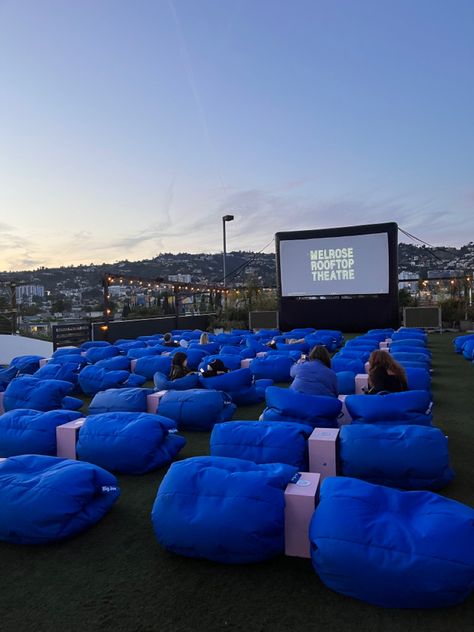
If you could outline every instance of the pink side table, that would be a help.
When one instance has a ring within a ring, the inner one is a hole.
[[[309,463],[309,468],[311,472],[318,472],[321,476],[321,482],[327,477],[337,475],[337,441],[339,433],[339,429],[327,428],[315,428],[310,436],[308,441]]]
[[[85,421],[85,418],[81,418],[74,421],[68,422],[56,427],[57,455],[59,457],[72,459],[76,459],[76,445],[78,433]]]
[[[292,556],[310,558],[309,525],[315,509],[319,496],[320,475],[317,473],[302,472],[299,480],[295,483],[289,483],[286,488],[285,493],[285,555]]]

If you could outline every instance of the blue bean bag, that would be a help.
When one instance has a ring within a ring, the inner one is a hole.
[[[391,345],[390,348],[390,354],[407,354],[419,356],[425,356],[420,360],[431,362],[432,355],[430,350],[424,347],[412,347],[403,345],[399,345],[395,346]]]
[[[470,340],[469,340],[463,345],[462,352],[463,357],[468,360],[473,360],[474,356],[474,339]]]
[[[231,419],[236,409],[229,396],[220,391],[197,389],[193,389],[185,391],[169,391],[159,400],[158,413],[175,421],[179,429],[188,430],[207,431],[211,430],[215,423],[227,421]]]
[[[417,350],[420,349],[427,349],[425,341],[418,338],[412,338],[399,339],[391,342],[390,347],[391,348],[405,347],[409,347]]]
[[[206,370],[207,366],[210,362],[215,359],[219,359],[223,362],[225,367],[232,371],[240,369],[241,365],[241,359],[240,355],[228,354],[217,354],[207,356],[201,361],[198,367],[199,371],[200,369]]]
[[[18,370],[15,366],[11,366],[4,369],[0,369],[0,392],[3,392],[11,381],[18,376]]]
[[[206,389],[217,390],[226,392],[237,406],[248,405],[252,405],[263,401],[265,389],[257,389],[253,382],[253,375],[249,368],[243,368],[213,377],[207,377],[199,376],[199,381],[201,386]]]
[[[350,395],[346,397],[345,404],[354,424],[359,423],[367,424],[372,423],[408,424],[431,425],[432,419],[430,395],[427,391],[407,391],[398,393],[367,395]]]
[[[425,390],[429,393],[431,399],[431,377],[429,371],[424,368],[409,367],[405,367],[405,371],[407,379],[408,385],[409,390]]]
[[[330,353],[334,352],[339,346],[338,341],[330,335],[324,335],[316,334],[316,335],[305,336],[305,342],[312,348],[317,345],[322,345],[326,347]]]
[[[83,407],[84,403],[82,399],[74,397],[69,396],[65,396],[62,401],[61,406],[62,409],[65,410],[77,411]]]
[[[116,340],[113,346],[119,349],[120,352],[126,354],[129,350],[134,349],[145,348],[147,344],[143,341],[135,340]]]
[[[54,351],[51,357],[54,358],[65,355],[76,355],[80,356],[82,351],[80,348],[76,347],[62,347],[64,348],[59,348]]]
[[[289,344],[283,343],[276,343],[277,351],[299,351],[303,353],[309,353],[310,349],[310,345],[306,342],[300,342],[294,343]]]
[[[27,409],[18,409],[7,412],[0,416],[0,457],[8,457],[23,454],[35,454],[56,455],[56,427],[83,416],[79,413],[74,411],[58,410],[43,412]]]
[[[43,356],[35,355],[21,355],[13,358],[10,363],[10,367],[15,367],[18,371],[19,374],[26,375],[31,375],[39,369],[39,361],[45,358]]]
[[[336,374],[338,386],[338,392],[344,395],[355,394],[355,373],[348,371],[341,371]]]
[[[336,356],[334,356],[333,360],[341,358],[351,360],[361,361],[364,365],[369,359],[372,352],[361,347],[354,347],[348,348],[344,347]]]
[[[33,375],[35,377],[39,379],[52,379],[61,380],[69,382],[75,386],[78,384],[78,376],[80,368],[77,363],[73,363],[69,362],[64,364],[56,364],[49,362],[38,369]]]
[[[86,351],[84,356],[89,363],[93,364],[98,361],[120,355],[120,351],[117,347],[111,346],[104,347],[94,347],[90,348]]]
[[[427,344],[428,339],[426,334],[419,332],[398,331],[391,335],[392,342],[407,339],[417,339],[422,341]]]
[[[194,457],[171,465],[159,488],[152,512],[152,522],[159,543],[170,552],[188,557],[201,558],[224,563],[241,564],[263,561],[282,554],[284,550],[284,492],[287,485],[297,471],[294,467],[282,464],[257,464],[244,460],[221,457]]]
[[[337,353],[331,360],[331,367],[336,373],[345,371],[349,371],[355,374],[365,373],[365,362],[358,357],[343,356]]]
[[[10,458],[0,463],[0,540],[16,544],[46,544],[74,536],[98,522],[109,510],[120,495],[116,478],[108,472],[92,464],[48,456],[24,455]]]
[[[229,355],[237,355],[241,357],[241,351],[240,347],[236,346],[226,345],[222,345],[222,347],[218,350],[220,354]],[[216,352],[209,352],[212,353],[218,353]]]
[[[392,357],[396,360],[403,365],[405,361],[410,362],[414,362],[425,365],[428,370],[431,365],[431,358],[426,355],[422,353],[408,352],[402,352],[394,351],[393,353],[391,352]]]
[[[124,356],[117,356],[99,361],[94,364],[95,367],[100,368],[111,370],[121,370],[130,371],[131,361],[130,357]]]
[[[307,441],[313,430],[312,426],[291,422],[237,421],[231,421],[224,423],[216,424],[212,431],[210,439],[210,450],[211,456],[229,457],[249,460],[255,463],[284,463],[295,467],[302,471],[308,471],[308,450]]]
[[[111,343],[107,341],[88,341],[81,344],[80,347],[81,350],[86,351],[89,349],[94,348],[103,348],[111,346]]]
[[[255,358],[250,365],[250,369],[256,380],[257,379],[271,379],[275,382],[291,382],[290,370],[294,363],[294,360],[290,357],[286,355],[270,354],[265,357]]]
[[[147,412],[147,396],[153,392],[153,389],[137,388],[122,388],[120,389],[108,389],[97,393],[93,398],[89,406],[88,414],[99,414],[109,412]]]
[[[192,349],[196,349],[200,351],[204,351],[206,355],[213,354],[218,354],[220,350],[220,345],[216,342],[210,342],[205,344],[201,344],[197,342],[191,342],[187,348],[187,349],[191,350]],[[228,347],[233,349],[235,347]]]
[[[78,370],[79,370],[88,364],[87,359],[83,356],[79,354],[64,354],[56,357],[52,357],[47,364],[54,364],[58,365],[63,364],[75,364]]]
[[[7,411],[22,408],[40,411],[47,411],[61,408],[65,396],[73,390],[73,385],[69,382],[53,379],[41,379],[31,376],[22,376],[12,380],[7,387],[4,394],[3,402],[4,410]]]
[[[169,348],[158,346],[147,346],[149,347],[132,349],[127,352],[127,357],[129,360],[136,359],[153,356],[159,356],[163,353],[169,354]]]
[[[175,434],[176,428],[174,422],[164,417],[154,414],[126,412],[111,412],[102,414],[88,416],[80,431],[77,446],[77,453],[80,459],[93,463],[108,470],[126,474],[143,474],[169,464],[187,442],[184,438]]]
[[[216,342],[221,345],[233,345],[238,346],[241,344],[242,340],[242,336],[237,336],[229,334],[221,333],[216,336]]]
[[[453,343],[455,348],[455,352],[459,354],[462,353],[465,343],[469,341],[470,340],[474,340],[474,334],[468,334],[466,335],[459,336],[455,338],[454,337]]]
[[[339,438],[339,450],[341,473],[345,476],[362,479],[368,482],[410,490],[431,489],[440,489],[451,481],[454,475],[449,463],[448,441],[442,431],[435,427],[411,425],[362,424],[352,424],[341,427]]]
[[[91,365],[84,368],[79,375],[78,381],[83,393],[89,396],[92,396],[101,391],[112,388],[118,388],[125,383],[130,375],[128,371],[114,370],[108,370],[103,368],[99,368],[94,365]]]
[[[455,605],[467,598],[474,585],[474,510],[455,501],[425,491],[405,492],[349,478],[332,477],[326,479],[322,486],[320,501],[310,525],[311,558],[314,568],[325,585],[336,592],[379,606],[391,608],[437,608]]]
[[[152,380],[155,373],[158,372],[169,375],[172,361],[170,356],[160,356],[155,355],[151,356],[146,356],[138,359],[135,366],[134,373],[144,376],[148,380]]]
[[[200,363],[208,354],[204,350],[196,349],[191,349],[175,348],[170,353],[171,358],[178,352],[184,353],[187,357],[187,368],[192,371],[197,370]]]
[[[180,391],[198,388],[200,387],[199,377],[197,373],[191,373],[181,378],[178,378],[174,380],[169,380],[165,374],[158,372],[153,375],[154,384],[157,391],[166,390],[180,390]]]
[[[272,386],[266,389],[266,402],[267,406],[264,410],[261,419],[267,421],[294,421],[306,424],[313,428],[318,427],[329,427],[334,428],[338,426],[337,420],[342,408],[342,403],[338,398],[325,396],[309,395],[292,390]]]

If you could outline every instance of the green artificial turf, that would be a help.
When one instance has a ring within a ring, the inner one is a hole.
[[[161,549],[153,535],[150,513],[158,486],[164,474],[163,470],[144,476],[119,476],[122,496],[110,513],[96,526],[70,541],[47,546],[17,546],[0,543],[0,628],[1,632],[86,631],[107,630],[134,632],[246,631],[251,632],[292,631],[353,631],[407,632],[423,630],[437,632],[472,630],[474,626],[474,597],[457,607],[440,610],[385,610],[339,595],[327,589],[314,572],[309,560],[281,557],[270,562],[243,566],[228,566],[174,556]],[[474,462],[472,456],[474,441],[474,366],[453,352],[451,334],[432,334],[430,338],[434,369],[435,422],[448,434],[452,463],[456,471],[455,481],[442,492],[447,496],[474,506]],[[208,454],[208,433],[185,433],[188,440],[180,458]],[[256,420],[263,406],[240,408],[235,418]]]

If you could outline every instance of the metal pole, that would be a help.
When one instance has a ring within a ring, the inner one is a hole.
[[[224,217],[223,219],[223,286],[225,289],[226,285],[226,221]]]

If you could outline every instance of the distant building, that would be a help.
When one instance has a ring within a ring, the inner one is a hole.
[[[20,303],[24,302],[29,301],[35,296],[43,298],[45,294],[44,286],[40,285],[19,285],[15,287],[16,295],[16,300]]]
[[[191,283],[191,275],[189,274],[177,274],[175,275],[170,275],[168,276],[168,280],[172,282],[185,283]]]

